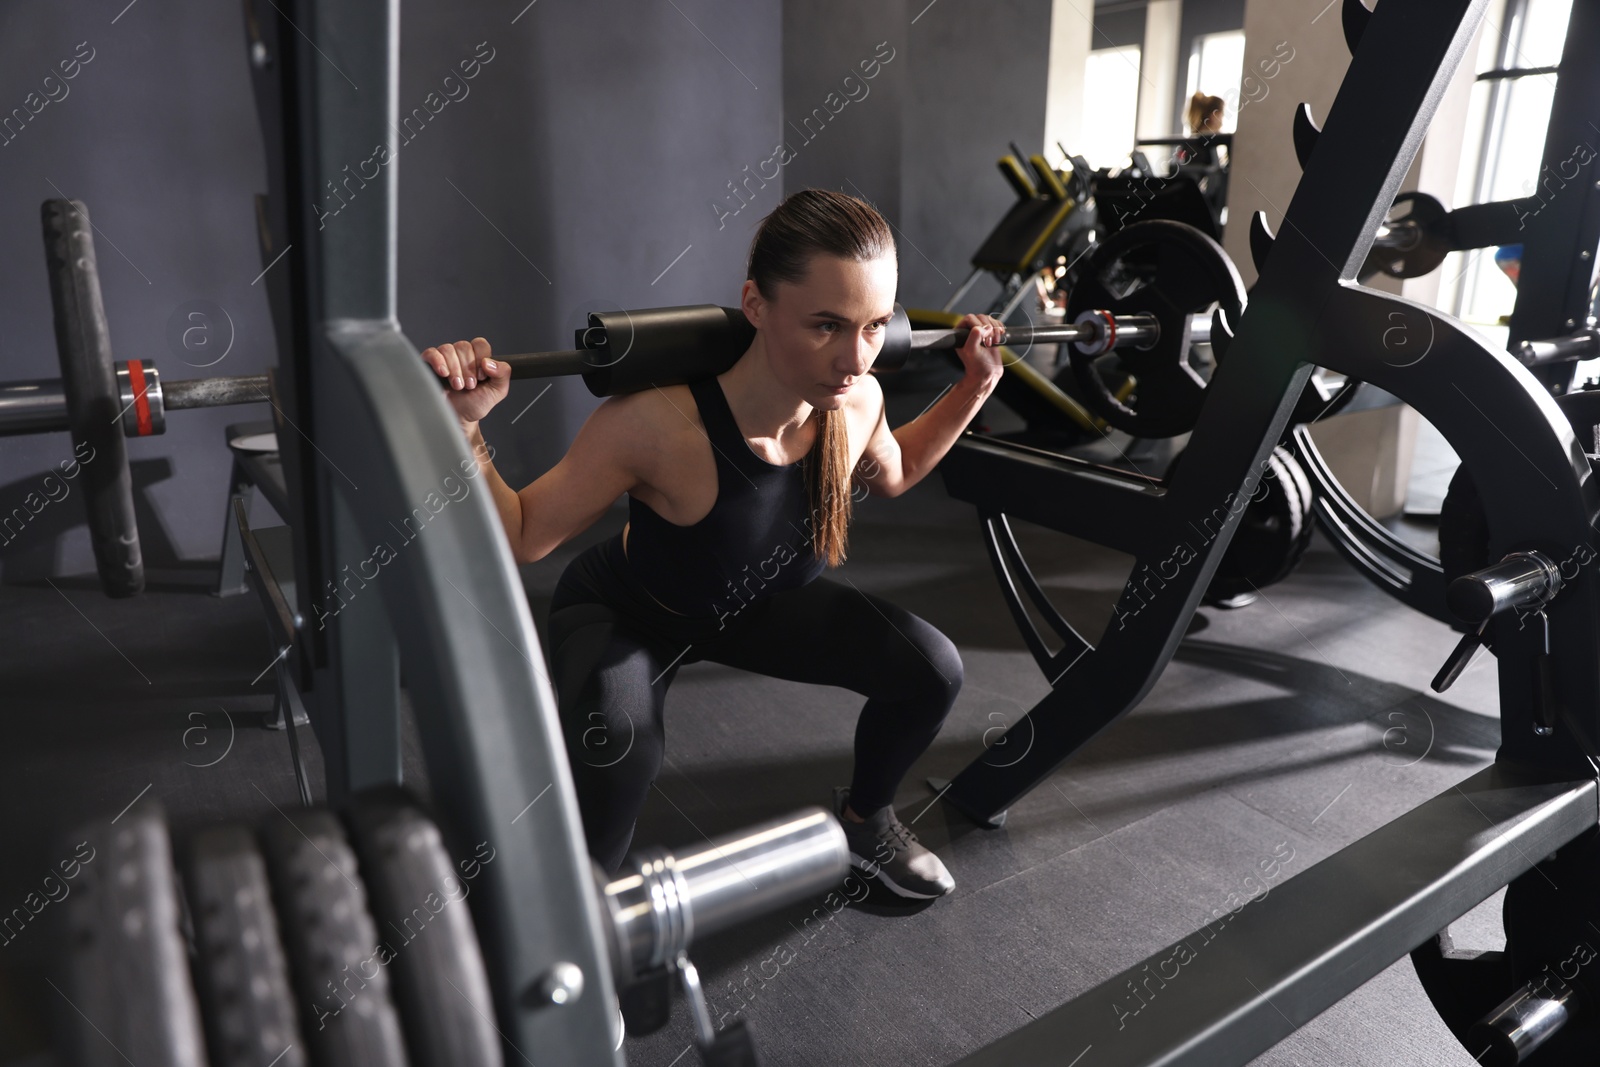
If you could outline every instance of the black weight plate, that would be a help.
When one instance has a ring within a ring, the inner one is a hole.
[[[78,201],[54,199],[43,202],[41,214],[59,360],[75,459],[84,468],[80,482],[85,494],[91,539],[102,586],[109,597],[129,597],[144,591],[144,571],[133,507],[132,490],[107,323],[101,297],[92,232],[85,205]]]
[[[1398,194],[1386,218],[1386,223],[1393,228],[1396,223],[1409,222],[1417,227],[1416,243],[1408,249],[1380,247],[1375,243],[1357,275],[1362,282],[1380,273],[1390,277],[1403,279],[1423,276],[1438,268],[1451,250],[1449,213],[1438,199],[1426,193],[1409,191]]]
[[[190,979],[169,839],[160,806],[147,802],[115,818],[88,825],[63,843],[61,854],[74,857],[77,875],[64,882],[70,892],[61,902],[67,941],[59,962],[62,973],[57,1016],[61,1023],[63,1062],[79,1067],[124,1067],[128,1062],[166,1067],[205,1067],[206,1059],[198,1006]]]
[[[1091,408],[1114,427],[1141,438],[1172,437],[1193,429],[1203,402],[1206,381],[1190,361],[1189,316],[1220,306],[1229,322],[1237,322],[1245,301],[1243,281],[1222,247],[1194,227],[1168,220],[1149,220],[1127,226],[1096,246],[1069,292],[1066,317],[1069,322],[1086,310],[1105,310],[1119,315],[1152,314],[1160,323],[1160,339],[1148,349],[1119,348],[1114,351],[1123,373],[1136,379],[1135,394],[1124,401],[1112,393],[1118,374],[1108,382],[1097,358],[1069,346],[1072,369]]]
[[[184,867],[196,944],[194,979],[203,1007],[212,1067],[304,1067],[308,1060],[301,1036],[265,865],[252,833],[240,826],[222,826],[201,831],[189,842]]]
[[[503,1049],[495,1027],[493,997],[466,897],[472,887],[456,871],[436,825],[400,790],[383,789],[355,798],[346,817],[360,863],[372,913],[394,953],[390,969],[394,999],[403,1020],[410,1062],[418,1067],[500,1067]]]
[[[262,836],[282,937],[287,948],[301,1026],[316,1067],[404,1067],[408,1064],[400,1024],[390,996],[388,964],[393,958],[381,948],[355,858],[338,819],[324,809],[294,812],[292,818],[276,817],[267,823]]]
[[[1245,510],[1204,596],[1205,603],[1214,603],[1254,593],[1287,577],[1305,554],[1314,533],[1312,510],[1313,497],[1309,479],[1298,461],[1284,447],[1276,447],[1270,456],[1262,479]],[[1170,480],[1181,458],[1181,453],[1168,467],[1166,477]]]

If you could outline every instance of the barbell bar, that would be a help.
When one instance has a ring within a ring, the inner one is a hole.
[[[119,402],[117,419],[126,438],[164,434],[167,411],[265,402],[269,400],[268,375],[259,375],[189,379],[163,383],[157,368],[145,360],[129,360],[113,364]],[[41,379],[0,383],[0,436],[66,431],[71,427],[66,387],[63,379]]]
[[[167,411],[269,402],[268,375],[227,376],[163,382],[158,367],[139,359],[114,363],[119,418],[125,437],[155,436],[165,432]],[[1101,354],[1116,347],[1146,348],[1160,338],[1160,325],[1153,315],[1118,315],[1097,311],[1083,313],[1075,323],[1008,327],[1001,343],[1010,346],[1074,343],[1089,355]],[[0,383],[0,436],[66,431],[70,426],[69,406],[63,379],[40,379]],[[622,356],[612,356],[606,326],[591,326],[579,331],[580,349],[499,356],[511,368],[514,379],[585,375],[606,370]],[[880,372],[900,369],[912,353],[928,351],[952,351],[965,345],[968,328],[908,330],[908,341],[891,349],[888,343],[873,367]],[[707,305],[691,308],[654,309],[627,314],[653,324],[660,312],[717,311],[730,321],[737,310]],[[720,356],[736,359],[749,344],[738,327],[730,325],[728,338],[715,346]],[[1191,343],[1209,341],[1210,319],[1196,315],[1191,323]],[[663,359],[659,367],[673,369],[678,359]],[[904,310],[896,304],[895,318],[904,319]],[[659,377],[639,387],[665,383]],[[652,353],[663,346],[651,343]]]
[[[594,396],[608,396],[715,375],[728,370],[748,348],[756,333],[740,310],[711,304],[590,314],[588,325],[575,331],[576,350],[511,354],[495,358],[509,366],[514,379],[580,375]],[[1072,323],[1006,327],[1002,345],[1076,344],[1087,354],[1099,354],[1117,347],[1147,348],[1159,339],[1162,331],[1154,314],[1115,315],[1105,311],[1088,311]],[[899,371],[914,353],[955,350],[965,344],[969,328],[913,329],[903,308],[896,303],[873,371]],[[1190,343],[1210,340],[1211,320],[1207,315],[1190,319]]]

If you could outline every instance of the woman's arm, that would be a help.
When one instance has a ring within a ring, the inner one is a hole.
[[[626,411],[628,398],[612,397],[603,402],[586,420],[569,450],[555,466],[519,491],[512,490],[495,469],[477,423],[472,424],[467,436],[512,546],[514,559],[519,563],[537,561],[599,520],[616,500],[639,484],[626,457],[639,417]]]
[[[864,394],[863,401],[875,414],[874,426],[855,473],[873,495],[895,497],[911,488],[933,470],[970,423],[994,389],[1002,372],[1000,349],[982,344],[1004,328],[990,316],[967,315],[959,325],[972,328],[965,346],[958,351],[967,373],[928,409],[914,419],[891,431],[888,427],[881,387],[870,375],[871,394]]]
[[[550,470],[519,491],[513,490],[496,471],[479,422],[508,393],[510,368],[505,363],[493,360],[487,340],[480,338],[426,349],[421,356],[447,382],[447,399],[457,415],[518,563],[535,561],[595,523],[621,495],[640,483],[630,460],[642,420],[637,397],[609,397],[587,419],[566,455]]]

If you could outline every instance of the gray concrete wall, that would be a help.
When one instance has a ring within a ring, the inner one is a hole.
[[[782,193],[813,187],[837,189],[870,200],[892,222],[900,221],[903,167],[902,132],[910,63],[906,36],[910,18],[905,0],[863,4],[858,0],[789,0],[783,4],[783,144],[793,152],[793,159],[782,167]],[[770,197],[755,206],[762,215],[777,201]]]
[[[731,181],[770,156],[782,123],[781,7],[776,0],[677,0],[676,6],[597,0],[580,5],[459,2],[408,0],[402,6],[401,111],[410,111],[484,41],[494,57],[401,147],[399,300],[402,324],[419,346],[481,333],[504,351],[567,347],[582,311],[605,306],[645,306],[735,299],[755,208],[724,218],[711,206]],[[262,372],[271,349],[253,225],[252,196],[264,187],[262,154],[246,70],[239,4],[112,5],[66,0],[60,4],[0,7],[0,39],[27,43],[28,58],[0,69],[0,101],[19,107],[49,70],[87,40],[95,56],[0,154],[0,312],[0,379],[58,377],[37,205],[63,193],[86,201],[95,224],[102,285],[117,357],[152,357],[167,378]],[[229,457],[223,442],[225,424],[267,416],[262,406],[174,413],[166,436],[130,443],[142,540],[154,581],[163,569],[203,570],[220,545]],[[508,480],[518,485],[553,464],[595,402],[578,382],[563,381],[527,409],[542,387],[520,383],[487,428]],[[0,552],[0,582],[88,572],[93,569],[81,501],[70,496],[41,510]],[[211,300],[230,317],[237,338],[227,357],[210,369],[188,367],[166,342],[169,319],[194,300]],[[20,503],[72,449],[65,434],[0,438],[0,512]]]
[[[1143,46],[1145,33],[1146,5],[1140,0],[1130,3],[1125,0],[1112,0],[1112,2],[1097,4],[1094,11],[1092,47],[1096,49],[1112,47]]]
[[[1051,10],[1050,0],[937,0],[913,0],[864,5],[855,0],[788,0],[784,6],[784,126],[797,157],[784,168],[784,192],[812,186],[840,189],[874,202],[896,229],[901,267],[899,299],[908,306],[941,306],[968,271],[970,257],[1013,199],[993,166],[1013,139],[1032,152],[1042,148]],[[889,55],[872,81],[846,87],[844,80],[862,61]],[[1004,60],[985,54],[982,41],[1006,41]],[[981,286],[971,295],[974,310],[985,305],[995,288]],[[831,92],[839,112],[824,125],[819,114]]]
[[[900,300],[907,306],[940,307],[970,269],[970,256],[1015,199],[994,166],[1012,139],[1029,152],[1042,150],[1052,4],[1047,0],[942,0],[908,28],[909,87],[903,125],[901,285]],[[972,292],[969,310],[980,310],[996,291],[986,283]],[[989,42],[1004,42],[1003,55],[995,55]]]

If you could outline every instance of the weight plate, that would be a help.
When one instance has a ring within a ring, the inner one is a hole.
[[[1204,602],[1213,604],[1252,594],[1287,577],[1307,551],[1315,528],[1312,513],[1313,496],[1308,476],[1293,455],[1280,445],[1269,457],[1262,481],[1251,498],[1205,594]],[[1181,459],[1181,452],[1166,469],[1169,482]]]
[[[410,1061],[419,1067],[498,1067],[502,1063],[501,1042],[493,1024],[494,1002],[467,900],[471,882],[458,875],[436,825],[402,791],[384,789],[354,799],[347,816],[352,841],[360,861],[373,915],[395,955],[390,966],[394,999],[403,1020]]]
[[[184,866],[196,942],[194,977],[203,1007],[212,1067],[304,1067],[308,1060],[296,1018],[296,1012],[265,865],[253,835],[243,827],[225,826],[200,831],[189,844]]]
[[[283,939],[287,948],[302,1029],[317,1067],[406,1067],[408,1062],[398,1019],[390,995],[388,966],[393,956],[379,941],[356,860],[338,820],[326,810],[296,811],[291,819],[277,817],[266,825],[262,838]]]
[[[57,1015],[61,1023],[63,1061],[78,1067],[123,1067],[129,1062],[167,1067],[205,1067],[206,1059],[197,1002],[190,979],[168,834],[160,806],[146,802],[114,819],[94,823],[68,838],[63,851],[77,871],[62,905],[67,938],[60,964],[63,973]]]
[[[1376,241],[1357,275],[1363,282],[1378,274],[1401,279],[1423,276],[1438,268],[1451,250],[1449,213],[1438,199],[1426,193],[1411,191],[1398,194],[1385,219],[1392,239],[1398,239],[1402,245],[1385,247]]]
[[[75,459],[84,468],[80,483],[87,503],[89,529],[101,583],[107,595],[120,598],[139,594],[144,589],[144,571],[133,507],[132,486],[121,422],[120,400],[98,277],[92,230],[85,205],[78,201],[54,199],[43,202],[41,214],[59,360]]]
[[[1206,378],[1190,358],[1189,317],[1220,307],[1229,322],[1237,322],[1245,301],[1244,287],[1236,269],[1219,244],[1191,226],[1167,220],[1149,220],[1130,225],[1098,244],[1069,292],[1066,321],[1073,321],[1085,310],[1105,310],[1117,315],[1152,314],[1160,324],[1160,338],[1146,350],[1123,346],[1107,357],[1090,356],[1069,345],[1071,366],[1088,404],[1111,425],[1138,438],[1172,437],[1193,429],[1203,402]],[[1133,394],[1120,400],[1114,391],[1126,375],[1137,382]]]

